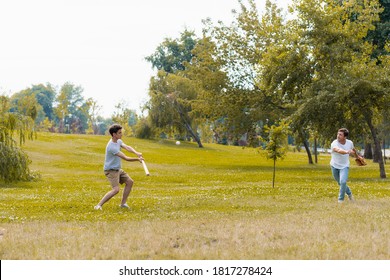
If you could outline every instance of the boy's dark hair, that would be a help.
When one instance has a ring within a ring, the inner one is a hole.
[[[348,129],[344,128],[341,128],[337,131],[342,132],[343,132],[344,136],[347,137],[349,136],[349,132]]]
[[[114,133],[117,133],[121,128],[122,130],[122,126],[118,124],[114,124],[109,127],[109,132],[112,137]]]

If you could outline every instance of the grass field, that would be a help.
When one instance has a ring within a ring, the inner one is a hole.
[[[276,186],[272,189],[272,161],[268,160],[256,149],[207,144],[201,150],[193,143],[182,143],[179,147],[172,141],[149,141],[130,138],[122,140],[143,153],[151,173],[150,177],[145,176],[141,164],[136,162],[122,162],[122,166],[136,182],[129,199],[130,210],[118,208],[121,193],[104,205],[102,211],[96,211],[92,208],[110,188],[102,170],[105,146],[109,138],[105,136],[39,134],[38,139],[24,144],[33,162],[31,167],[42,174],[41,181],[12,184],[0,183],[0,259],[222,259],[390,259],[390,179],[379,179],[378,165],[371,162],[365,167],[351,166],[349,184],[357,202],[338,205],[337,200],[338,188],[332,178],[329,166],[330,155],[320,155],[318,165],[308,165],[306,153],[289,153],[286,159],[277,163]]]

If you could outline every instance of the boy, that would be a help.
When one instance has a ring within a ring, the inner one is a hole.
[[[135,149],[123,143],[122,139],[122,128],[119,124],[114,124],[109,128],[109,132],[112,137],[108,143],[106,147],[104,167],[104,172],[112,187],[112,190],[106,193],[102,199],[94,208],[96,210],[102,210],[103,203],[105,203],[118,193],[120,189],[120,184],[125,184],[125,185],[121,202],[120,207],[125,208],[129,208],[126,202],[128,197],[130,193],[134,182],[126,172],[121,169],[121,159],[128,161],[143,161],[142,153],[137,152]],[[119,150],[122,148],[137,155],[137,158],[132,158],[127,156]]]

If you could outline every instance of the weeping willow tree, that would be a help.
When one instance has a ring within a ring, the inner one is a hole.
[[[34,134],[34,122],[33,118],[34,114],[31,116],[22,115],[16,112],[9,112],[9,99],[5,96],[0,96],[0,180],[7,182],[26,180],[31,180],[37,175],[32,173],[29,168],[30,161],[27,154],[19,147],[28,139],[32,139]]]

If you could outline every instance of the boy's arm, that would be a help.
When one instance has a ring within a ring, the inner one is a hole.
[[[139,157],[142,157],[142,153],[137,152],[135,149],[130,146],[127,145],[122,142],[121,147],[128,151],[128,152],[132,152],[133,153]]]
[[[133,157],[129,157],[125,155],[125,154],[119,151],[116,155],[117,156],[123,159],[123,160],[130,161],[138,161],[142,162],[143,159],[142,154],[137,158]]]

